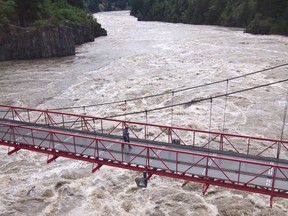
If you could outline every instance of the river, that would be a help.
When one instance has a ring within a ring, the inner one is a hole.
[[[288,63],[288,37],[273,35],[269,36],[245,34],[242,29],[211,26],[203,26],[154,22],[138,22],[136,18],[129,16],[129,11],[96,13],[97,21],[108,31],[108,36],[98,38],[93,42],[76,47],[76,56],[35,60],[0,62],[0,103],[10,105],[47,109],[84,106],[157,94],[227,79],[283,64]],[[137,189],[134,179],[142,174],[105,166],[95,173],[91,175],[91,164],[61,158],[50,164],[46,164],[47,156],[31,152],[23,151],[8,157],[6,148],[0,146],[0,196],[0,215],[48,215],[72,215],[141,215],[189,215],[197,216],[284,215],[288,215],[288,200],[275,198],[273,208],[269,208],[269,197],[251,193],[210,186],[206,195],[202,195],[202,185],[153,175],[146,189]],[[279,139],[282,132],[287,90],[287,82],[285,82],[213,100],[212,106],[209,100],[190,106],[179,106],[174,108],[173,112],[169,109],[137,115],[126,115],[127,120],[131,120],[213,130]],[[181,103],[200,98],[208,98],[216,95],[282,80],[288,77],[288,70],[286,66],[222,83],[175,93],[176,94],[128,102],[125,109],[123,103],[106,106],[95,106],[85,109],[68,109],[67,112],[82,113],[103,117],[144,110],[168,105],[172,103]],[[283,133],[283,139],[288,139],[287,119]]]

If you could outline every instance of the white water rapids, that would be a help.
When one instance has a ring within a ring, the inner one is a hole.
[[[240,29],[211,26],[204,26],[151,22],[137,22],[136,18],[129,16],[129,11],[96,13],[97,20],[108,32],[108,36],[99,38],[93,42],[77,47],[77,56],[36,60],[0,62],[0,104],[46,109],[97,104],[106,102],[119,101],[166,92],[231,78],[278,65],[288,63],[288,37],[278,36],[266,36],[246,34]],[[269,197],[251,193],[210,186],[206,195],[202,195],[202,184],[188,182],[156,176],[152,176],[146,189],[137,189],[134,180],[140,173],[105,166],[95,173],[91,174],[92,164],[61,158],[50,164],[46,164],[47,156],[32,152],[22,151],[7,157],[7,148],[0,146],[0,215],[40,215],[52,216],[97,215],[149,215],[157,216],[166,215],[217,216],[239,216],[288,215],[288,200],[275,198],[273,208],[269,208]],[[171,108],[148,113],[147,122],[216,131],[222,131],[224,126],[225,132],[273,138],[277,139],[281,136],[288,84],[285,82],[229,96],[227,100],[224,125],[225,97],[213,100],[211,120],[210,122],[210,100],[188,106],[179,106],[174,108],[172,117]],[[229,81],[228,92],[239,90],[288,78],[288,66]],[[226,94],[226,82],[220,84],[174,93],[173,104],[185,102],[198,98],[208,98],[218,94]],[[140,100],[127,103],[127,113],[169,105],[173,102],[170,94],[164,96]],[[125,113],[124,103],[115,105],[91,107],[84,110],[87,114],[103,117]],[[140,121],[145,122],[147,117],[143,114],[126,116],[127,120]],[[286,120],[282,138],[288,140],[288,124]],[[71,109],[64,111],[82,114],[84,109]]]

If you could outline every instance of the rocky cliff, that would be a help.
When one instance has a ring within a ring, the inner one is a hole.
[[[23,28],[11,25],[7,26],[0,25],[0,61],[7,60],[13,60],[28,59],[39,58],[56,57],[74,55],[75,53],[75,45],[79,45],[86,42],[94,41],[94,37],[105,36],[107,35],[106,29],[101,28],[101,24],[92,24],[84,23],[86,24],[64,23],[66,24],[57,27],[53,26],[42,26],[38,28]]]

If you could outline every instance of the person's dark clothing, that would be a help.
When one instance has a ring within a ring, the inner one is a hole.
[[[130,143],[130,140],[128,128],[125,128],[123,131],[123,136],[124,142],[126,142]],[[131,145],[129,145],[129,148],[131,148]],[[124,147],[124,145],[121,146]]]

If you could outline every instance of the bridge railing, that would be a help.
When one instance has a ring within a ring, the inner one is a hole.
[[[44,110],[26,108],[4,105],[0,105],[0,118],[36,124],[41,124],[48,125],[52,127],[56,127],[68,129],[88,131],[104,134],[116,135],[121,136],[123,128],[128,125],[131,139],[134,140],[140,139],[150,141],[155,141],[185,145],[210,149],[221,150],[250,155],[261,156],[276,158],[288,159],[288,140],[273,139],[233,134],[211,131],[199,130],[195,129],[144,123],[138,122],[121,120],[74,114]]]
[[[12,123],[0,122],[0,145],[13,147],[12,153],[21,149],[25,149],[48,154],[57,157],[61,156],[106,165],[134,169],[140,171],[146,171],[151,174],[157,174],[170,177],[196,181],[202,183],[216,185],[265,194],[272,197],[276,196],[288,198],[288,166],[277,162],[261,162],[251,159],[245,159],[220,156],[216,154],[202,154],[191,151],[143,144],[135,142],[131,142],[133,151],[126,148],[122,148],[122,144],[127,145],[127,143],[118,140],[106,139],[91,135],[80,135],[76,133],[63,132],[58,130],[40,128],[36,126],[25,126]],[[112,143],[115,147],[111,148]]]

